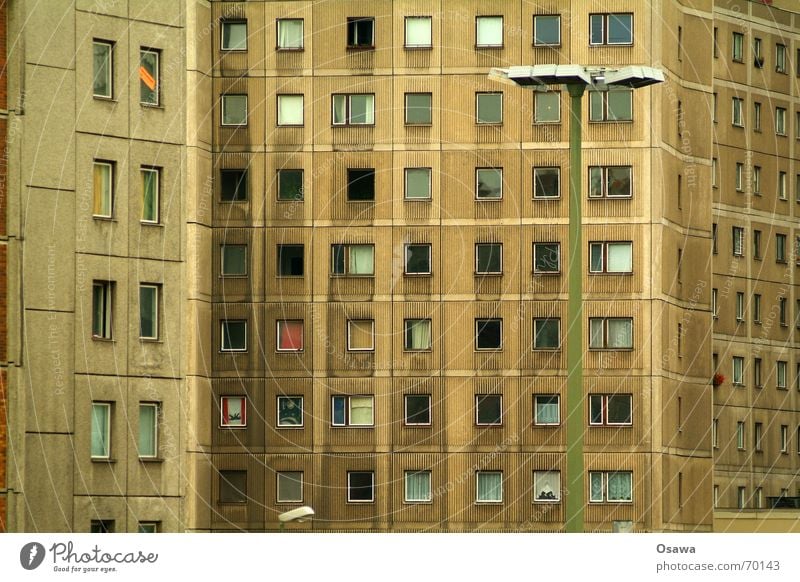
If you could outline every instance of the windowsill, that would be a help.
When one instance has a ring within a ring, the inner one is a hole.
[[[374,354],[375,350],[374,346],[373,348],[357,349],[353,349],[349,348],[345,351],[348,353],[355,354]]]
[[[248,277],[248,275],[232,275],[220,274],[218,278],[222,280],[227,280],[231,279],[238,280],[246,280]]]
[[[117,462],[117,460],[112,458],[102,458],[92,457],[91,460],[92,463],[105,464],[113,464]]]
[[[617,123],[634,124],[632,119],[608,120],[607,119],[601,120],[591,120],[590,118],[589,123],[592,124],[619,124]],[[679,136],[680,138],[680,133]]]
[[[291,430],[304,429],[304,425],[300,424],[302,425],[278,425],[277,424],[276,429],[280,429],[284,430],[288,429]]]
[[[304,124],[276,124],[276,128],[280,129],[281,128],[300,128],[304,127]]]
[[[247,425],[219,425],[218,428],[222,430],[232,430],[247,429]]]
[[[298,280],[302,280],[304,279],[304,275],[276,275],[276,279]]]
[[[304,353],[304,350],[291,350],[287,349],[283,350],[279,349],[275,349],[275,354],[300,354]]]
[[[482,198],[476,197],[475,200],[477,202],[502,202],[503,200],[502,196],[500,197],[487,198]]]
[[[532,271],[532,275],[535,276],[560,276],[562,273],[559,271]]]
[[[505,48],[503,44],[491,45],[476,45],[478,44],[474,45],[474,49],[479,50],[484,49],[494,50],[501,49]]]
[[[373,45],[365,45],[361,46],[346,46],[346,50],[349,51],[371,51],[375,50],[375,46]]]
[[[500,277],[504,274],[501,272],[495,272],[487,273],[479,272],[475,272],[473,276],[482,278],[489,277]]]
[[[91,336],[91,340],[104,343],[115,343],[115,339],[113,338],[107,338],[96,336]]]
[[[776,132],[775,135],[779,137],[787,137],[787,134],[785,133],[780,133]]]
[[[376,275],[372,274],[366,274],[362,275],[356,274],[331,274],[330,277],[332,279],[374,279]]]
[[[424,123],[423,122],[417,123],[413,123],[405,122],[404,125],[406,127],[431,127],[433,126],[432,122]]]
[[[291,53],[304,52],[304,47],[282,47],[276,46],[275,49],[276,52],[284,52]]]
[[[500,423],[482,424],[477,423],[476,422],[475,427],[482,428],[502,428],[504,424]]]
[[[743,384],[745,383],[738,382],[740,383],[734,382],[733,381],[732,386],[739,388],[746,386]]]
[[[278,500],[276,501],[276,505],[283,505],[290,506],[301,505],[303,502],[302,498],[301,500]]]
[[[784,391],[788,391],[788,387],[784,386],[776,386],[776,390]]]
[[[225,506],[244,506],[248,505],[246,500],[244,501],[217,501],[218,505]]]
[[[279,199],[279,198],[275,200],[278,203],[300,203],[304,202],[304,198],[284,199]]]
[[[534,119],[532,123],[532,126],[542,125],[553,126],[559,125],[561,124],[561,120],[550,121],[538,120]]]
[[[163,344],[164,342],[162,339],[158,338],[147,338],[139,337],[138,339],[140,343],[153,344]]]
[[[762,257],[760,256],[755,256],[754,255],[753,260],[757,261],[761,261],[762,259]]]
[[[561,423],[538,423],[534,422],[532,426],[535,428],[543,428],[541,429],[556,428],[562,425],[559,424]]]
[[[432,199],[431,197],[423,198],[414,197],[410,198],[404,197],[403,200],[405,202],[418,202],[429,203],[433,200]]]
[[[240,354],[246,354],[248,353],[246,349],[240,350],[224,350],[220,349],[218,353],[223,354],[235,355]]]
[[[759,128],[754,128],[753,132],[756,133],[762,133],[762,130]]]
[[[152,104],[142,103],[140,102],[139,104],[142,108],[150,110],[161,110],[163,111],[165,109],[163,105],[159,104]]]
[[[755,325],[761,325],[762,323],[762,321],[760,320],[754,320],[753,323]]]
[[[370,199],[362,199],[364,200],[358,199],[348,199],[346,200],[346,204],[374,204],[375,200],[374,198]]]
[[[474,124],[479,127],[483,126],[487,126],[502,127],[503,123],[502,121],[498,122],[482,122],[479,121]]]
[[[348,498],[347,503],[350,504],[356,504],[360,505],[367,504],[375,504],[374,500],[366,500],[362,501],[356,500],[349,500]]]
[[[474,349],[474,353],[488,354],[497,353],[501,353],[503,352],[503,348],[497,348],[477,349],[478,348]]]
[[[761,197],[762,195],[760,191],[754,191],[753,194],[754,196]]]
[[[403,49],[407,50],[412,51],[429,51],[433,49],[433,45],[404,45]]]
[[[403,352],[405,354],[428,354],[432,353],[432,349],[428,349],[412,350],[404,349]]]
[[[403,503],[405,505],[432,505],[433,501],[431,500],[422,500],[418,501],[412,500],[404,500]]]
[[[139,457],[138,460],[142,463],[162,463],[166,460],[165,459],[160,457]]]
[[[475,503],[477,505],[486,505],[501,506],[503,505],[503,501],[484,501],[476,500]]]
[[[93,95],[93,99],[96,101],[99,101],[111,103],[116,103],[119,101],[112,96],[109,96]]]
[[[545,43],[535,43],[535,42],[531,45],[535,48],[557,48],[562,46],[560,42],[558,43],[553,44]]]
[[[787,264],[787,262],[784,258],[784,260],[780,260],[776,259],[776,264]]]
[[[113,223],[117,222],[117,221],[114,217],[110,216],[92,215],[93,220],[100,222],[104,222]]]
[[[247,52],[248,48],[229,48],[221,47],[219,52],[223,55],[229,53],[243,53]]]
[[[218,202],[222,204],[243,204],[248,202],[248,200],[219,200]]]
[[[419,429],[419,428],[426,429],[431,427],[433,425],[430,423],[425,424],[419,423],[421,424],[403,424],[404,428]]]
[[[376,425],[333,425],[333,424],[329,426],[333,429],[374,429]]]
[[[732,123],[731,126],[735,128],[742,129],[744,129],[744,125],[740,124],[738,124]]]
[[[632,348],[591,348],[590,346],[589,351],[592,352],[632,352],[635,350]]]
[[[430,272],[424,273],[405,273],[404,271],[404,277],[415,278],[430,278],[432,274]]]
[[[788,324],[784,323],[779,323],[780,327],[785,328],[789,327],[788,326]]]
[[[234,129],[247,128],[248,124],[247,123],[239,124],[231,124],[221,123],[219,127],[229,129]]]
[[[553,200],[557,201],[561,199],[561,198],[560,194],[556,196],[534,196],[531,200],[538,201],[542,201]]]
[[[609,276],[607,277],[616,276],[633,276],[634,273],[632,271],[626,272],[591,272],[590,270],[589,275],[594,276]]]
[[[363,127],[369,127],[374,128],[376,123],[367,124],[369,123],[340,123],[338,124],[332,123],[332,128],[340,128]]]
[[[533,503],[536,504],[545,504],[549,505],[560,504],[562,500],[558,499],[553,500],[541,499],[534,499]]]
[[[550,353],[557,353],[561,351],[561,347],[551,348],[539,348],[535,347],[531,349],[535,353],[539,352]]]
[[[761,389],[763,388],[763,384],[756,384],[755,387],[757,389]]]
[[[164,224],[158,221],[152,221],[140,220],[140,225],[142,226],[151,227],[155,227],[164,228],[165,226]]]
[[[589,423],[589,428],[611,428],[615,429],[624,428],[632,428],[633,424],[632,423],[628,424],[612,424],[608,423],[602,424],[593,424]]]
[[[627,504],[631,504],[634,502],[631,500],[615,500],[593,501],[589,500],[589,504],[594,505],[610,505]]]
[[[633,196],[632,195],[620,196],[612,196],[604,195],[602,196],[587,196],[587,200],[592,201],[597,201],[618,200],[632,200]]]

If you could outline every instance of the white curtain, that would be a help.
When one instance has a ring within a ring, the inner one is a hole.
[[[604,348],[603,319],[599,318],[592,318],[590,321],[590,327],[589,348]]]
[[[502,473],[498,472],[479,472],[477,475],[478,501],[502,501]]]
[[[299,19],[283,19],[278,21],[278,48],[303,48],[303,20]]]
[[[560,499],[560,471],[536,471],[534,476],[535,486],[535,500],[540,501],[555,501]]]
[[[346,123],[346,95],[333,95],[333,124],[342,124]]]
[[[430,472],[426,471],[405,472],[406,484],[405,497],[406,501],[428,501],[431,499],[430,490]]]
[[[350,396],[350,425],[373,425],[373,398],[370,396]]]
[[[558,396],[551,396],[537,397],[536,401],[537,407],[537,416],[536,421],[540,424],[557,424],[559,421],[559,401]]]
[[[278,125],[303,125],[303,95],[278,95]]]
[[[110,406],[103,404],[93,404],[92,411],[91,440],[91,456],[96,457],[108,457],[110,453],[108,428]]]
[[[431,324],[430,320],[410,320],[407,325],[407,332],[409,343],[408,348],[414,350],[423,350],[431,348]]]
[[[140,405],[139,410],[139,456],[155,456],[156,452],[156,435],[157,407],[152,405]]]
[[[223,48],[230,50],[242,50],[247,48],[247,26],[246,22],[225,22],[222,29],[223,33]]]
[[[371,245],[354,245],[349,248],[349,273],[359,275],[369,275],[374,273],[374,247]]]
[[[631,348],[633,344],[632,337],[632,320],[627,318],[608,319],[608,348]]]
[[[608,501],[630,501],[632,498],[632,484],[631,473],[627,472],[615,472],[608,474]]]
[[[350,95],[350,122],[354,124],[374,124],[374,95]]]
[[[431,29],[431,23],[432,21],[430,17],[407,17],[405,20],[405,46],[429,46],[432,44]]]
[[[608,259],[607,272],[632,272],[632,245],[629,243],[608,243]]]
[[[501,17],[479,17],[477,21],[477,46],[498,46],[502,45],[503,39],[503,21]]]
[[[590,475],[590,501],[603,501],[603,473],[599,472],[591,472]]]

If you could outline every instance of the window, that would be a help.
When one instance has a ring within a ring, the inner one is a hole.
[[[556,502],[560,501],[560,471],[534,471],[534,502]]]
[[[559,395],[555,394],[548,395],[534,395],[534,425],[552,426],[560,424],[560,414]]]
[[[405,35],[404,46],[407,48],[430,48],[432,45],[432,18],[429,16],[415,16],[413,17],[405,17]]]
[[[304,274],[304,245],[292,244],[278,245],[277,250],[278,277],[302,277]]]
[[[430,125],[432,122],[432,115],[431,111],[432,105],[432,93],[405,93],[405,123],[408,125]]]
[[[534,92],[534,119],[535,123],[556,123],[560,122],[560,103],[561,95],[559,91],[539,92]]]
[[[303,178],[304,173],[302,169],[281,169],[277,171],[278,193],[277,197],[278,201],[297,201],[304,199]]]
[[[226,320],[221,320],[221,346],[220,351],[225,352],[247,352],[246,340],[247,334],[247,322],[244,320]]]
[[[776,389],[787,390],[787,375],[788,365],[786,361],[776,361]]]
[[[142,521],[138,522],[137,533],[158,533],[160,529],[160,522],[145,522]]]
[[[785,454],[788,453],[788,425],[781,425],[780,430],[780,452]]]
[[[752,183],[753,194],[757,195],[761,195],[761,187],[760,189],[761,181],[761,166],[753,166]]]
[[[247,21],[222,20],[221,25],[222,29],[221,40],[221,50],[242,51],[247,50]]]
[[[159,304],[160,286],[153,284],[140,284],[139,289],[140,317],[140,328],[139,335],[140,339],[158,340],[159,336]]]
[[[533,168],[534,198],[560,198],[560,168],[556,167],[542,167],[540,168]]]
[[[373,201],[375,198],[375,171],[372,167],[365,169],[347,169],[347,201]]]
[[[222,126],[228,126],[247,125],[248,120],[247,109],[247,95],[243,94],[227,94],[221,96],[222,102]]]
[[[354,427],[373,426],[374,422],[374,396],[354,395],[348,396],[332,396],[332,418],[331,425],[337,427]]]
[[[617,14],[590,14],[590,45],[628,45],[633,44],[633,14],[627,13],[619,13]]]
[[[374,502],[374,473],[370,471],[362,471],[360,472],[347,472],[348,483],[347,502]]]
[[[481,503],[502,503],[503,499],[503,493],[502,472],[496,471],[477,471],[476,478],[477,489],[476,502]]]
[[[247,200],[247,170],[241,169],[226,169],[220,171],[220,180],[221,202],[238,202]]]
[[[589,269],[590,273],[607,273],[611,274],[632,272],[632,242],[589,242]]]
[[[556,15],[534,15],[533,18],[533,42],[534,46],[560,46],[561,42],[560,33],[560,16]]]
[[[158,450],[158,426],[160,407],[159,403],[139,403],[139,426],[138,449],[140,458],[156,458]]]
[[[733,256],[744,256],[744,228],[733,226],[732,229],[732,244]]]
[[[754,102],[754,107],[753,111],[754,115],[753,126],[754,131],[761,131],[761,103],[757,102]]]
[[[781,263],[786,263],[786,234],[776,234],[776,262]]]
[[[407,244],[405,247],[405,264],[404,273],[410,275],[429,275],[431,272],[431,244]]]
[[[589,345],[590,349],[633,349],[633,322],[632,318],[589,318]]]
[[[785,327],[788,325],[788,309],[787,298],[783,297],[778,298],[779,308],[779,322],[780,326]]]
[[[222,396],[220,399],[220,427],[227,428],[242,428],[247,426],[247,398],[243,396]]]
[[[754,450],[759,452],[762,451],[762,447],[763,427],[762,423],[758,422],[754,422]]]
[[[761,234],[762,234],[760,230],[753,230],[753,247],[754,259],[759,260],[761,259]]]
[[[736,320],[740,322],[744,320],[744,292],[737,292],[736,297]]]
[[[743,385],[744,373],[744,358],[739,356],[733,356],[732,360],[733,364],[733,374],[732,381],[734,385]]]
[[[543,318],[534,320],[534,344],[533,348],[536,350],[556,350],[560,349],[560,319],[556,318]]]
[[[629,166],[595,166],[589,168],[589,182],[590,186],[589,197],[593,198],[610,197],[608,198],[628,197],[632,197],[632,168]]]
[[[735,191],[742,192],[744,188],[743,186],[744,164],[737,162],[735,168]]]
[[[763,506],[763,491],[761,487],[757,487],[755,493],[755,507],[758,508],[762,508]]]
[[[678,26],[677,33],[677,59],[679,62],[682,61],[683,49],[683,30],[681,26]]]
[[[478,16],[476,19],[476,47],[481,48],[494,48],[503,46],[503,16]]]
[[[780,43],[776,43],[776,72],[787,74],[786,53],[786,46]]]
[[[374,274],[374,245],[364,244],[336,244],[332,246],[332,274],[337,275],[360,276],[370,276]]]
[[[475,349],[479,351],[486,350],[498,350],[502,348],[502,319],[475,319],[476,332]]]
[[[93,164],[93,216],[103,218],[111,218],[113,211],[114,164],[111,162],[95,161]]]
[[[589,394],[589,413],[590,417],[589,422],[590,425],[622,426],[632,424],[632,395],[628,394],[611,394],[609,395]]]
[[[753,320],[756,324],[761,322],[761,294],[754,294],[753,299]]]
[[[431,348],[431,319],[406,319],[404,322],[404,351],[429,351]]]
[[[732,99],[732,125],[739,127],[743,127],[744,123],[743,116],[743,105],[744,101],[742,98],[734,97]]]
[[[718,162],[717,158],[712,158],[711,171],[711,177],[712,187],[717,188],[718,186],[718,176],[717,178],[718,170]]]
[[[555,242],[551,243],[533,243],[533,268],[534,274],[556,274],[560,272],[560,243]]]
[[[372,125],[375,123],[374,118],[374,94],[337,94],[332,96],[333,112],[333,125]]]
[[[737,422],[737,432],[736,430],[737,448],[739,450],[745,450],[745,423],[740,421],[741,422]]]
[[[589,501],[593,503],[612,502],[632,502],[632,472],[626,471],[619,472],[593,471],[589,473],[590,491],[590,496]]]
[[[300,320],[277,320],[277,351],[287,351],[296,352],[303,351],[304,347],[304,322]]]
[[[744,36],[742,33],[734,32],[732,34],[732,60],[739,62],[743,62],[744,58],[743,56]]]
[[[92,42],[93,50],[93,97],[112,99],[113,95],[113,51],[114,43],[96,40]]]
[[[737,508],[742,509],[746,507],[746,487],[737,487]]]
[[[247,503],[247,471],[241,470],[221,470],[219,473],[219,503]]]
[[[406,168],[404,172],[405,176],[405,200],[429,200],[431,197],[431,168]]]
[[[718,289],[714,288],[713,287],[711,297],[711,306],[712,316],[717,319],[718,315]]]
[[[717,223],[712,223],[712,250],[713,254],[718,254],[718,227]]]
[[[476,93],[476,122],[479,124],[501,124],[503,120],[503,93]]]
[[[277,126],[302,126],[304,122],[304,96],[301,94],[285,94],[281,95],[277,95]]]
[[[491,395],[475,395],[476,407],[476,425],[502,425],[502,395],[489,394]]]
[[[302,396],[277,396],[277,426],[280,428],[298,428],[302,427],[304,423],[303,416],[303,408],[304,400]]]
[[[247,245],[233,244],[223,244],[221,247],[221,277],[242,277],[247,275]]]
[[[714,92],[712,95],[712,120],[714,123],[718,123],[718,118],[717,114],[718,108],[718,93]]]
[[[140,64],[139,68],[140,88],[140,103],[144,105],[155,106],[159,106],[160,76],[159,64],[160,58],[160,52],[155,50],[142,48],[140,51]]]
[[[718,27],[714,27],[713,30],[713,58],[718,58],[718,46],[719,48],[718,39]]]
[[[406,471],[404,475],[404,480],[405,484],[404,491],[404,501],[408,503],[424,503],[432,501],[431,490],[431,471]]]
[[[112,325],[113,297],[114,283],[110,281],[93,281],[92,310],[92,337],[100,339],[112,339]]]
[[[354,17],[352,18],[347,18],[347,48],[352,49],[365,49],[374,48],[375,23],[374,18],[368,17]]]
[[[140,172],[142,179],[142,209],[141,222],[156,224],[159,222],[159,204],[160,170],[157,168],[142,168]]]
[[[303,43],[304,31],[304,23],[303,19],[277,19],[277,50],[302,50],[304,45]]]
[[[347,347],[348,351],[374,351],[374,320],[349,320],[347,323]]]
[[[475,269],[476,274],[486,274],[493,275],[502,274],[502,244],[498,243],[480,243],[475,245],[476,266]]]
[[[763,388],[762,379],[762,358],[755,358],[753,364],[753,374],[754,384],[756,388]]]
[[[779,171],[778,178],[778,198],[782,200],[787,200],[787,173],[783,171]]]
[[[607,91],[589,91],[589,98],[590,103],[589,112],[590,121],[599,122],[632,121],[632,90],[626,89],[612,89]]]
[[[711,430],[712,430],[711,434],[712,448],[719,448],[719,419],[713,419],[712,424]]]
[[[404,396],[404,419],[405,425],[412,426],[429,426],[431,423],[431,395],[408,394]]]
[[[503,168],[476,168],[476,199],[480,200],[489,199],[501,199],[503,192]]]
[[[110,458],[110,429],[111,403],[105,402],[92,402],[92,409],[91,432],[91,457],[94,458],[106,459]]]
[[[303,472],[295,471],[285,471],[281,472],[277,472],[276,499],[277,503],[301,503],[303,500]]]
[[[762,53],[762,39],[758,38],[754,38],[753,41],[754,65],[757,68],[762,68],[764,63],[764,59]]]
[[[775,130],[776,134],[784,136],[786,135],[786,108],[776,107],[775,112]]]
[[[100,533],[105,534],[110,533],[114,533],[115,529],[115,520],[91,520],[90,527],[90,533]]]

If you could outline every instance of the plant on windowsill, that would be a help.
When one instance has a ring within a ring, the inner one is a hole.
[[[713,387],[717,387],[724,383],[725,379],[724,375],[721,374],[721,373],[717,373],[713,376],[712,381]]]

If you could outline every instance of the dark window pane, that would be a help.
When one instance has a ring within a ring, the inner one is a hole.
[[[225,276],[245,276],[247,273],[247,245],[232,245],[226,244],[222,246],[222,274]]]
[[[613,424],[628,424],[632,422],[631,399],[631,395],[611,395],[607,397],[608,415],[608,423]]]
[[[279,276],[303,276],[304,272],[304,245],[278,245],[278,254]]]
[[[482,395],[476,397],[477,415],[477,424],[501,424],[502,408],[502,397],[499,395]]]
[[[223,321],[222,326],[222,350],[242,350],[246,349],[246,321]]]
[[[502,196],[502,169],[478,169],[476,173],[477,175],[477,198],[482,199],[488,198],[491,199],[500,199]]]
[[[603,243],[590,243],[590,272],[603,272]]]
[[[300,396],[282,396],[278,398],[278,426],[303,426],[303,398]]]
[[[348,19],[347,28],[347,43],[349,47],[371,47],[373,44],[373,28],[374,20],[371,18],[356,18],[352,19]]]
[[[604,15],[590,15],[590,44],[603,44]]]
[[[538,198],[557,197],[560,195],[559,179],[559,168],[536,168],[534,171],[534,196]]]
[[[430,245],[406,245],[406,267],[405,272],[408,274],[425,274],[430,273]]]
[[[609,14],[607,22],[608,28],[608,44],[631,44],[633,40],[632,25],[633,27],[633,16],[630,14]]]
[[[430,395],[406,395],[405,399],[406,415],[406,424],[430,424],[431,419],[430,410]]]
[[[477,320],[476,330],[477,336],[477,349],[500,349],[502,341],[502,322],[498,319],[487,319],[485,320]]]
[[[534,344],[536,349],[557,349],[559,346],[559,319],[539,319],[535,321],[535,337]]]
[[[375,173],[374,169],[348,169],[347,199],[353,201],[370,200],[374,200],[375,196]]]
[[[343,396],[336,396],[332,398],[332,424],[337,426],[346,424],[346,414],[347,398]]]
[[[590,395],[589,399],[590,409],[590,423],[595,424],[603,424],[603,397],[600,395]]]
[[[559,245],[555,243],[534,244],[534,272],[559,272]]]
[[[348,474],[348,500],[353,501],[373,501],[373,472],[352,472]]]
[[[278,200],[303,200],[303,170],[297,169],[287,169],[278,171]]]
[[[607,191],[609,197],[627,197],[631,195],[631,167],[609,167],[607,170]]]
[[[220,471],[219,482],[219,501],[222,503],[243,503],[247,501],[247,471],[229,470],[227,471]]]
[[[114,533],[115,524],[114,520],[91,520],[90,529],[90,533]]]
[[[407,124],[431,124],[431,94],[406,94],[406,103],[405,120]]]
[[[477,123],[502,123],[502,93],[493,93],[491,94],[478,94],[477,99]]]
[[[502,245],[498,244],[480,244],[476,246],[476,273],[502,273]]]
[[[332,245],[332,273],[337,274],[344,274],[345,272],[346,245]]]
[[[221,170],[221,201],[243,201],[247,199],[247,170]]]
[[[534,44],[539,45],[558,45],[560,42],[560,17],[555,15],[542,15],[534,17]]]

